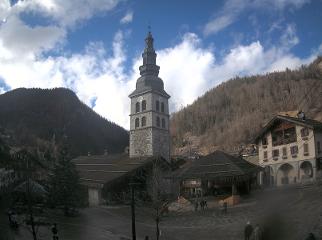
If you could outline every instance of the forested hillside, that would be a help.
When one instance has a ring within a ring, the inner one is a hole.
[[[174,153],[181,153],[192,147],[197,151],[202,153],[206,153],[218,148],[230,150],[234,147],[244,144],[250,143],[262,126],[276,114],[283,111],[292,111],[302,109],[310,117],[320,120],[322,120],[322,57],[319,57],[311,64],[292,71],[288,69],[282,72],[275,72],[261,75],[246,77],[237,77],[219,85],[206,93],[192,104],[173,114],[171,120],[171,131]]]
[[[29,89],[19,88],[0,95],[0,124],[1,130],[6,137],[11,146],[40,148],[41,151],[52,150],[47,148],[54,148],[60,144],[66,134],[71,153],[74,156],[87,154],[89,152],[93,154],[103,154],[105,149],[109,152],[123,152],[128,143],[128,132],[120,126],[108,121],[96,113],[78,99],[75,93],[70,90],[62,88],[50,89]]]

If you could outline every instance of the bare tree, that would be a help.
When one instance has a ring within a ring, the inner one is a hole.
[[[162,159],[160,158],[156,158],[153,162],[152,166],[152,170],[150,182],[150,192],[152,203],[152,207],[154,211],[154,212],[153,216],[156,224],[156,236],[157,240],[159,240],[160,234],[160,229],[159,225],[164,212],[166,211],[166,209],[168,202],[167,194],[166,190],[168,186],[166,181],[164,177],[165,170],[162,164]]]

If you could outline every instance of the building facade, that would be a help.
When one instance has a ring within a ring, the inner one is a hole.
[[[262,130],[256,141],[258,145],[259,161],[260,166],[264,167],[265,171],[261,173],[260,183],[266,185],[280,186],[289,184],[309,182],[313,181],[320,177],[321,173],[322,146],[322,123],[311,119],[306,119],[304,116],[296,118],[297,117],[282,116],[278,115],[271,120]]]
[[[145,40],[146,45],[142,55],[143,61],[143,65],[139,68],[141,76],[138,79],[136,83],[136,90],[129,95],[131,102],[130,125],[130,158],[145,156],[160,156],[169,161],[170,159],[170,146],[169,123],[169,109],[168,100],[170,97],[164,89],[164,84],[161,78],[158,77],[160,67],[156,65],[156,54],[153,45],[153,38],[151,32],[149,32]]]

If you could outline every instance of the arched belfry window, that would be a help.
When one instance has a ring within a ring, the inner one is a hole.
[[[144,115],[141,119],[141,125],[142,127],[146,126],[146,118]]]
[[[161,102],[161,111],[163,114],[165,110],[164,109],[164,102]]]
[[[139,126],[139,118],[136,118],[135,121],[135,128],[138,128]]]
[[[140,112],[140,103],[138,101],[136,104],[136,113],[139,112]]]
[[[156,119],[156,123],[157,127],[160,127],[160,118],[158,116]]]
[[[165,128],[165,119],[163,117],[161,122],[162,124],[162,128]]]
[[[146,109],[146,100],[143,100],[141,106],[142,111],[145,111]]]
[[[160,103],[157,99],[156,104],[156,111],[159,111],[160,109]]]

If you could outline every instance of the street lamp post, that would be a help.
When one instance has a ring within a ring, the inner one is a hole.
[[[139,184],[132,181],[129,185],[130,185],[131,189],[131,208],[132,224],[132,240],[136,240],[136,233],[135,216],[135,188],[134,190],[135,185],[137,185]]]
[[[132,183],[131,186],[131,208],[132,224],[132,240],[136,240],[136,234],[135,217],[135,204],[134,191],[134,187]]]

